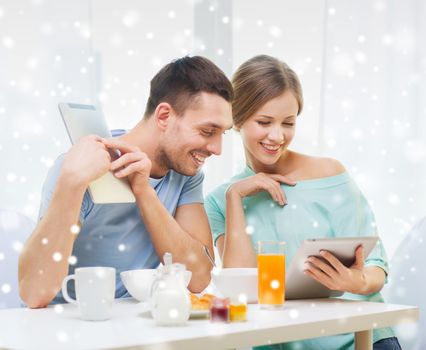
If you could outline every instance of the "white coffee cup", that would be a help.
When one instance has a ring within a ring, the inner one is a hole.
[[[109,267],[83,267],[75,269],[75,274],[69,275],[63,280],[62,287],[62,295],[67,302],[77,304],[79,307],[82,319],[96,321],[106,320],[110,318],[112,306],[114,301],[115,291],[116,273],[115,268]],[[69,295],[67,289],[67,285],[71,278],[75,280],[76,299],[72,299]]]

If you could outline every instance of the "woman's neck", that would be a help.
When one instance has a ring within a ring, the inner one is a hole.
[[[245,152],[246,160],[246,164],[256,173],[262,172],[266,173],[275,174],[279,174],[284,175],[290,171],[291,163],[292,156],[293,152],[287,149],[286,149],[281,156],[275,163],[271,164],[265,164],[259,161],[246,151]]]

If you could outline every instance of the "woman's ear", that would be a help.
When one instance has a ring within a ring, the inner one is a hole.
[[[154,112],[153,118],[154,117],[157,124],[160,129],[164,130],[166,129],[168,124],[169,124],[170,118],[173,110],[170,104],[166,102],[161,102],[163,103],[158,104]]]

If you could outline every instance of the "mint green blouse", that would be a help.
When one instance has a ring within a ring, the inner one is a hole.
[[[349,174],[345,172],[335,176],[310,180],[299,181],[296,186],[281,185],[286,195],[288,204],[283,207],[274,202],[266,191],[253,196],[245,197],[243,203],[247,227],[246,232],[250,235],[253,247],[257,247],[257,242],[261,240],[280,240],[286,242],[286,264],[290,264],[301,242],[306,238],[365,236],[378,235],[374,215],[365,198]],[[209,220],[215,244],[220,236],[225,234],[225,221],[226,205],[225,194],[228,187],[233,183],[255,174],[252,169],[246,167],[244,171],[218,187],[207,196],[204,204]],[[258,349],[313,349],[317,350],[344,349],[353,349],[354,338],[352,333],[329,337],[323,337],[309,340],[263,347]],[[388,264],[386,254],[381,240],[365,260],[365,266],[377,266],[381,268],[388,274]],[[384,302],[379,292],[366,296],[346,293],[341,297],[346,299]],[[388,328],[374,330],[373,341],[395,336],[392,329]]]

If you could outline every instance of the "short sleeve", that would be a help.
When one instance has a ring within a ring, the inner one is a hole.
[[[208,218],[213,237],[213,241],[215,245],[218,238],[225,234],[225,214],[223,209],[219,204],[215,198],[214,194],[209,194],[206,198],[204,205]]]
[[[347,190],[340,192],[345,194],[338,197],[339,205],[335,207],[331,216],[333,229],[336,236],[378,236],[378,233],[374,214],[366,199],[353,180],[344,185],[348,186]],[[389,271],[388,260],[382,241],[379,239],[375,247],[368,256],[365,261],[365,266],[377,266],[383,269],[387,275]]]
[[[201,170],[194,176],[188,177],[188,179],[183,186],[179,199],[177,206],[194,203],[204,203],[203,194],[203,186],[204,174]]]
[[[43,217],[46,212],[48,208],[54,193],[64,159],[65,155],[61,154],[56,160],[53,165],[49,170],[47,177],[43,185],[39,213],[39,220]],[[93,206],[93,203],[90,198],[88,191],[86,191],[83,200],[82,206],[80,212],[80,221],[82,224]]]

